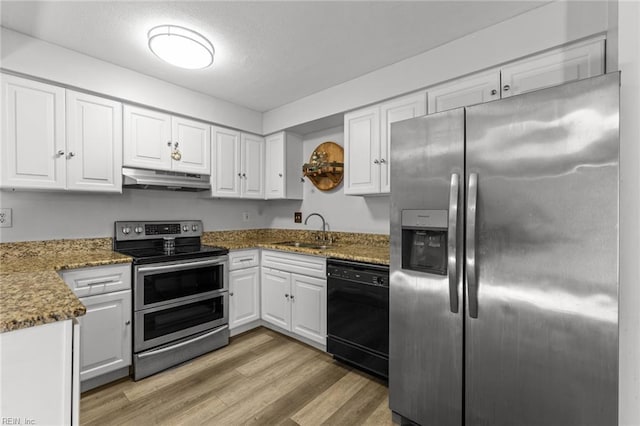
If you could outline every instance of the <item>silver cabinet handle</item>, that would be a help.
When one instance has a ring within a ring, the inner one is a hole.
[[[174,145],[175,148],[178,148],[179,144],[179,142],[175,142]]]
[[[192,339],[170,346],[151,351],[141,354],[137,355],[140,359],[166,352],[188,345],[192,343],[209,337],[227,329],[228,329],[228,325],[225,325],[218,328],[211,332],[204,334]]]
[[[497,94],[497,90],[496,89],[492,89],[490,93],[491,95],[495,95]]]
[[[62,156],[66,153],[62,150],[58,150],[60,151],[57,151],[57,154],[58,156]]]
[[[376,164],[380,164],[380,161],[378,159],[374,159],[373,163]]]
[[[507,84],[503,86],[503,91],[509,91],[510,89],[510,85]]]
[[[455,173],[451,174],[449,205],[448,232],[448,266],[447,271],[448,275],[449,287],[450,311],[453,313],[458,313],[459,309],[458,293],[457,288],[458,279],[457,268],[457,232],[458,210],[459,184],[459,175]]]
[[[466,270],[467,285],[469,314],[471,318],[478,318],[478,289],[476,272],[476,227],[477,205],[478,183],[478,177],[477,173],[471,173],[469,177],[468,188],[467,219],[466,252],[465,260]]]

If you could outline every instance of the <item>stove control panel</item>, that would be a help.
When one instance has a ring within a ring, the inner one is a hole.
[[[166,237],[172,237],[176,238],[183,237],[201,237],[203,230],[202,221],[196,220],[191,220],[187,221],[149,221],[145,222],[123,221],[119,221],[115,222],[115,229],[114,236],[117,241],[156,239]]]

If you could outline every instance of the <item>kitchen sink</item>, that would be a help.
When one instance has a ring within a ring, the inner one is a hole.
[[[328,248],[329,246],[326,244],[324,244],[316,242],[308,242],[288,241],[284,241],[286,242],[281,242],[273,243],[277,245],[282,245],[292,247],[299,247],[306,248],[323,250]]]

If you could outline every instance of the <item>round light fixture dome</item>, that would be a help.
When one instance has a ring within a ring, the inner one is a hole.
[[[173,65],[183,68],[190,69],[202,69],[208,67],[213,63],[214,53],[214,49],[211,43],[204,37],[200,34],[196,32],[183,27],[171,25],[161,25],[153,28],[148,32],[148,45],[151,51],[162,60]]]

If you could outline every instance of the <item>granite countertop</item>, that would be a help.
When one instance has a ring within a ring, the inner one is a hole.
[[[86,308],[59,276],[59,270],[132,262],[132,258],[112,251],[112,238],[36,241],[0,244],[0,333],[77,317],[86,314]],[[334,240],[325,250],[277,244],[289,241],[314,242],[320,233],[300,230],[259,229],[255,230],[205,232],[202,238],[202,244],[220,246],[232,250],[255,248],[262,248],[388,265],[389,261],[389,241],[386,235],[333,232],[327,234]]]
[[[255,248],[271,249],[313,255],[365,262],[385,265],[389,265],[389,239],[387,235],[357,233],[329,232],[328,234],[334,241],[325,249],[319,249],[304,247],[295,247],[278,243],[295,241],[302,242],[315,242],[320,233],[307,231],[275,229],[260,229],[258,230],[205,232],[202,238],[202,244],[220,246],[232,250]]]
[[[101,239],[40,241],[17,243],[0,243],[0,333],[47,323],[69,319],[84,315],[87,310],[58,274],[58,270],[132,262],[131,258],[112,251],[110,238]]]

